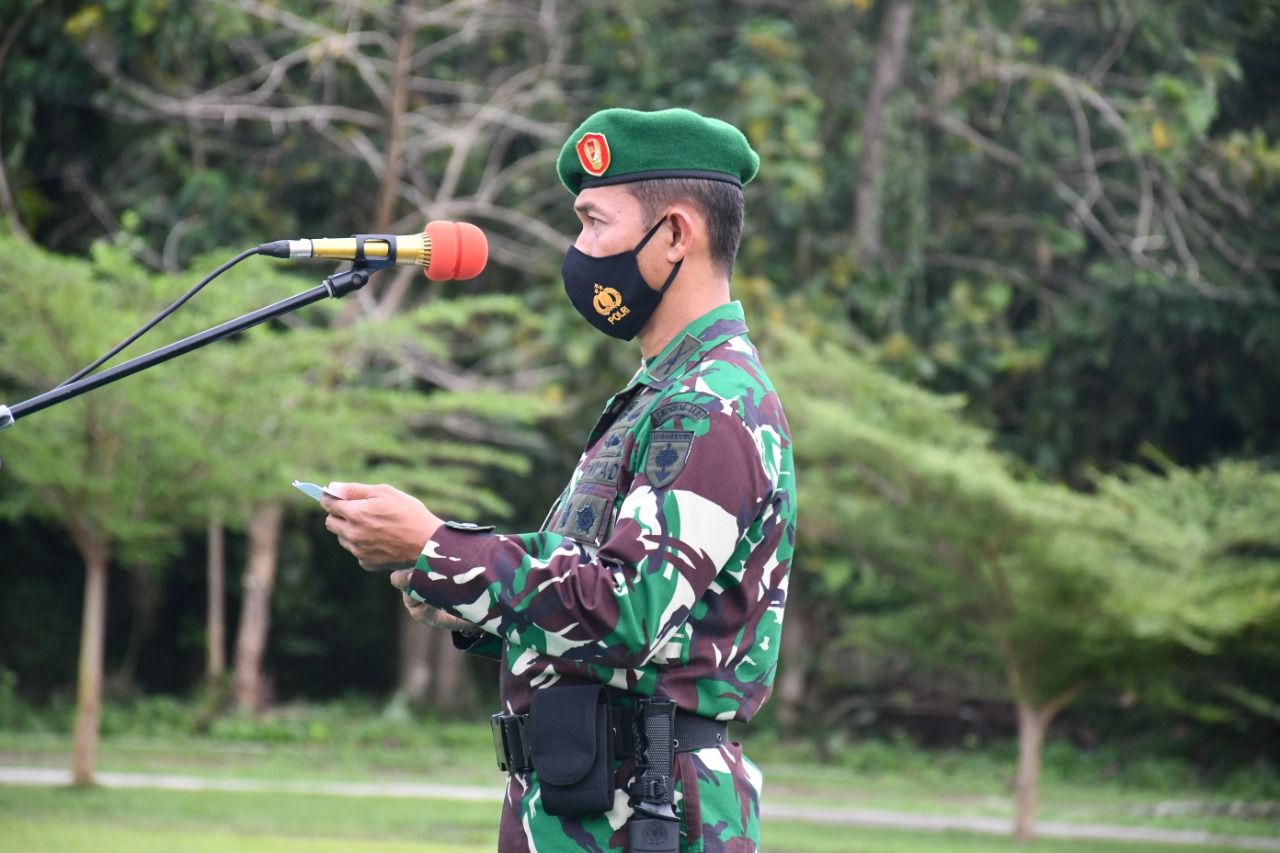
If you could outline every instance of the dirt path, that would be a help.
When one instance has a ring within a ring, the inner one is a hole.
[[[496,802],[503,796],[501,787],[443,785],[426,783],[327,783],[236,778],[214,778],[167,774],[104,772],[96,774],[98,785],[109,788],[135,788],[192,791],[221,791],[314,794],[356,797],[395,797]],[[962,831],[1000,835],[1009,834],[1009,821],[998,818],[934,815],[871,809],[835,809],[773,803],[764,802],[763,817],[767,819],[924,831]],[[1215,834],[1206,831],[1040,821],[1036,830],[1041,837],[1066,839],[1122,841],[1280,851],[1280,838]],[[70,784],[70,771],[52,768],[0,767],[0,784],[39,786],[60,786]]]

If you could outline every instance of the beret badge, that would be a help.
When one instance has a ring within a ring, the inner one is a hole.
[[[583,169],[589,174],[596,177],[603,175],[607,170],[611,162],[611,155],[606,137],[602,133],[590,132],[585,134],[576,144],[577,153]]]
[[[755,177],[759,167],[759,158],[742,132],[728,123],[681,108],[641,111],[624,108],[606,108],[593,113],[566,138],[556,161],[557,173],[564,186],[575,196],[585,189],[649,180],[674,179],[717,180],[742,187]]]

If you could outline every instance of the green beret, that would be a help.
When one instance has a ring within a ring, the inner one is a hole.
[[[567,140],[558,158],[557,169],[562,183],[575,195],[586,188],[658,178],[701,178],[725,181],[741,186],[749,182],[758,172],[759,158],[742,133],[730,124],[682,108],[649,112],[615,108],[600,111],[589,117]]]

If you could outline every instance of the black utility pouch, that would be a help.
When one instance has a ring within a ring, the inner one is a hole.
[[[609,707],[603,684],[544,688],[534,692],[532,706],[532,763],[540,784],[543,807],[548,814],[564,816],[599,814],[612,808],[614,787],[612,740],[609,717]]]

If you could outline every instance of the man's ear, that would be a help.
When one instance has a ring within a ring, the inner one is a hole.
[[[670,229],[671,241],[666,247],[666,260],[673,264],[685,258],[693,249],[697,242],[697,229],[704,228],[702,221],[690,207],[683,205],[676,205],[667,213],[667,224]]]

